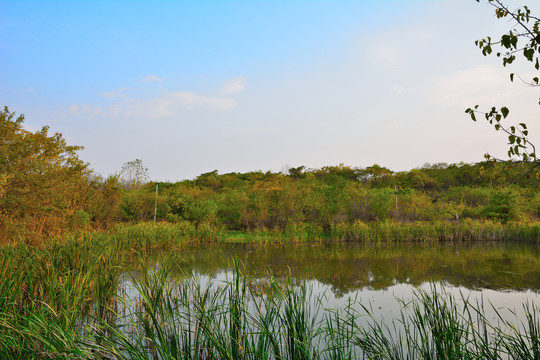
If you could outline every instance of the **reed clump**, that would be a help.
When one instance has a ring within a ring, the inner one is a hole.
[[[421,221],[403,223],[388,220],[368,223],[357,221],[350,223],[338,223],[331,228],[330,239],[342,241],[385,242],[406,242],[429,241],[519,241],[539,242],[540,238],[540,223],[510,223],[504,224],[498,221],[465,219],[461,221],[452,222],[448,221],[431,221],[427,222]]]
[[[230,234],[217,227],[210,227],[196,236],[199,230],[190,223],[174,224],[145,223],[132,226],[120,226],[109,232],[97,232],[78,237],[65,237],[44,243],[38,247],[18,243],[0,246],[0,358],[189,358],[242,359],[385,358],[442,358],[537,359],[540,353],[538,307],[527,305],[525,322],[513,324],[501,319],[497,325],[488,323],[481,307],[436,292],[422,293],[412,302],[413,311],[404,311],[402,321],[390,325],[374,321],[368,326],[358,320],[369,315],[366,306],[361,314],[357,309],[364,304],[353,303],[345,309],[320,310],[325,299],[314,295],[307,282],[279,281],[270,275],[260,283],[243,275],[238,264],[225,283],[203,281],[180,270],[182,254],[160,261],[156,268],[152,253],[180,248],[185,245],[223,241]],[[290,227],[288,235],[260,229],[255,238],[264,241],[344,241],[358,233],[365,242],[408,241],[426,234],[424,239],[440,240],[441,233],[451,236],[463,225],[433,224],[425,228],[418,224],[380,223],[376,225],[357,222],[333,227],[335,234],[326,238],[321,228]],[[468,227],[472,236],[511,236],[524,231],[521,225],[500,227],[498,223],[476,223]],[[523,236],[537,236],[537,229],[532,225]],[[138,275],[126,282],[122,280],[129,271]],[[299,235],[311,232],[312,238],[304,240]],[[249,232],[243,240],[252,241]]]
[[[152,266],[140,258],[139,271],[118,287],[113,296],[117,300],[107,302],[102,312],[92,308],[84,316],[72,306],[82,303],[84,299],[71,298],[71,308],[64,302],[57,311],[50,297],[52,305],[32,299],[24,307],[16,301],[4,301],[3,305],[12,306],[11,316],[4,308],[0,315],[1,357],[7,359],[25,358],[130,359],[415,359],[537,359],[540,354],[540,335],[539,308],[532,304],[524,304],[525,320],[505,321],[500,309],[494,309],[499,316],[496,324],[488,322],[483,303],[472,303],[464,296],[456,298],[433,286],[430,290],[417,290],[412,300],[403,301],[401,318],[386,322],[371,315],[370,306],[352,298],[343,309],[324,309],[324,294],[316,295],[309,282],[290,279],[280,280],[269,275],[266,279],[255,280],[243,275],[240,263],[235,259],[234,271],[227,274],[224,281],[204,279],[180,269],[181,258],[170,256]]]

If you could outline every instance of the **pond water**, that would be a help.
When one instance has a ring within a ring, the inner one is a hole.
[[[540,245],[506,242],[464,243],[431,243],[369,245],[352,243],[305,245],[260,246],[249,244],[222,244],[194,246],[187,246],[176,251],[188,267],[201,274],[212,275],[230,271],[233,265],[231,259],[236,257],[240,260],[243,273],[254,277],[262,277],[272,274],[277,277],[287,276],[315,280],[330,287],[332,292],[338,297],[358,290],[383,291],[400,284],[420,285],[427,282],[439,282],[449,286],[481,291],[492,290],[503,292],[521,292],[529,290],[536,292],[540,289]]]
[[[540,305],[540,245],[510,242],[452,243],[430,243],[376,245],[352,243],[282,245],[259,245],[240,243],[222,243],[209,245],[185,246],[174,251],[184,269],[191,269],[203,286],[211,282],[218,284],[232,278],[233,259],[239,259],[241,272],[255,281],[268,278],[305,280],[316,297],[324,295],[324,308],[343,308],[351,298],[371,308],[374,316],[385,314],[391,317],[398,317],[403,307],[402,300],[411,300],[417,288],[429,291],[432,287],[458,298],[465,297],[473,303],[482,300],[498,309],[505,309],[521,313],[523,303],[531,302]],[[172,254],[155,254],[155,262],[159,263],[162,256]],[[138,277],[137,272],[131,272],[124,280]],[[497,320],[494,313],[491,320]]]
[[[221,284],[230,283],[234,276],[235,258],[242,274],[249,278],[249,286],[264,288],[270,278],[285,283],[289,281],[302,282],[312,295],[309,306],[315,310],[313,319],[315,323],[322,322],[329,312],[354,307],[353,311],[359,315],[357,323],[361,326],[367,326],[373,320],[391,324],[413,311],[411,300],[418,297],[418,289],[453,296],[458,303],[463,299],[476,306],[483,304],[482,313],[488,322],[502,328],[527,322],[523,304],[540,305],[540,245],[506,242],[485,242],[480,243],[431,243],[370,245],[345,243],[333,244],[257,245],[240,243],[184,246],[168,252],[154,255],[155,269],[159,269],[162,260],[173,255],[179,268],[170,275],[185,278],[186,270],[193,274],[201,289],[219,289]],[[120,284],[122,293],[137,305],[140,289],[132,285],[141,279],[141,272],[134,271],[123,275]],[[130,309],[124,308],[124,314],[129,318]]]

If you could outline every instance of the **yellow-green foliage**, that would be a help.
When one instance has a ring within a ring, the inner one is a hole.
[[[170,221],[188,220],[198,226],[202,223],[221,224],[230,230],[274,229],[284,231],[300,224],[310,224],[320,228],[327,234],[340,223],[352,224],[356,221],[366,222],[390,220],[403,223],[422,221],[450,221],[459,222],[464,219],[488,219],[505,223],[515,221],[536,221],[538,217],[538,179],[525,180],[515,176],[528,169],[526,164],[511,165],[500,169],[489,163],[478,165],[437,165],[402,173],[392,174],[389,170],[375,166],[365,169],[355,169],[341,165],[336,167],[324,167],[319,170],[307,170],[303,167],[294,168],[287,174],[267,172],[235,173],[220,175],[216,171],[202,175],[193,181],[186,181],[173,184],[167,183],[163,193],[166,204],[161,205],[164,210],[169,209],[168,214],[161,214],[160,218]],[[124,196],[127,200],[132,196],[147,197],[151,190],[152,184],[147,191]],[[140,219],[151,220],[151,213]]]
[[[135,178],[125,179],[126,166],[120,174],[103,179],[94,175],[76,154],[80,147],[67,145],[60,134],[48,135],[47,127],[34,133],[22,129],[23,117],[17,117],[6,108],[0,115],[0,241],[36,241],[42,238],[59,235],[67,231],[83,232],[124,222],[167,221],[173,223],[189,222],[197,229],[257,230],[303,234],[308,228],[311,237],[328,236],[342,227],[358,223],[384,222],[378,225],[382,232],[386,223],[437,222],[452,221],[458,223],[465,219],[484,219],[504,223],[537,221],[540,215],[540,180],[534,164],[522,163],[437,164],[397,173],[376,164],[365,168],[356,168],[342,165],[310,169],[301,166],[290,169],[288,173],[260,172],[219,174],[215,171],[202,174],[195,179],[172,183],[144,183],[139,177],[147,173],[140,160],[126,163],[127,169],[135,170]]]

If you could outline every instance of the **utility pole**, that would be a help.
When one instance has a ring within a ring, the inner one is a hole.
[[[395,185],[395,203],[396,211],[398,210],[398,206],[397,191],[397,185]]]
[[[158,190],[158,184],[156,184],[156,188],[155,201],[154,222],[156,222],[157,216],[157,206]]]

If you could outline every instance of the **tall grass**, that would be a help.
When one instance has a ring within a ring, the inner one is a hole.
[[[498,323],[489,323],[486,318],[483,302],[473,304],[463,295],[458,299],[432,287],[431,291],[416,291],[416,300],[404,305],[410,310],[407,314],[404,310],[399,325],[401,330],[398,334],[388,331],[388,327],[374,319],[368,328],[359,329],[359,335],[356,339],[366,357],[373,359],[538,359],[540,355],[539,348],[539,325],[538,308],[530,304],[523,304],[526,320],[522,322],[509,321],[501,315],[502,309],[491,308],[498,316]]]
[[[254,285],[248,277],[242,275],[237,264],[233,274],[223,283],[209,283],[203,286],[195,279],[179,282],[172,280],[174,276],[166,266],[160,265],[160,270],[144,269],[147,274],[134,282],[141,300],[128,317],[120,317],[114,322],[101,322],[94,332],[103,334],[99,346],[102,356],[126,359],[136,358],[187,359],[207,358],[218,359],[504,359],[537,359],[539,338],[538,308],[525,304],[526,318],[522,323],[505,320],[500,316],[497,324],[487,323],[482,304],[471,304],[464,295],[457,299],[434,287],[427,291],[418,290],[413,300],[403,304],[402,318],[387,322],[374,318],[367,323],[360,318],[370,316],[370,307],[352,298],[344,309],[320,310],[324,295],[314,296],[313,290],[307,283],[293,284],[291,280],[282,282],[269,278],[261,291],[261,284]]]
[[[464,219],[463,221],[455,222],[442,221],[405,223],[390,221],[382,221],[367,223],[357,221],[353,223],[339,223],[333,226],[330,237],[335,240],[350,241],[381,242],[403,242],[426,241],[499,241],[503,240],[536,242],[540,241],[540,223],[511,223],[503,224],[497,221]]]
[[[124,292],[117,292],[118,302],[110,302],[105,316],[98,312],[91,313],[84,323],[66,323],[74,315],[68,310],[56,311],[46,304],[27,309],[10,318],[3,311],[0,326],[2,337],[0,357],[5,359],[30,358],[177,359],[472,359],[538,359],[540,348],[538,306],[524,304],[526,319],[522,322],[505,320],[501,315],[496,325],[485,320],[483,304],[472,304],[463,296],[457,299],[434,287],[428,291],[417,290],[415,299],[404,303],[401,318],[388,322],[374,318],[367,322],[361,320],[370,315],[370,306],[352,298],[344,309],[322,309],[325,294],[316,296],[307,282],[279,281],[271,277],[259,282],[243,275],[237,262],[233,273],[224,281],[205,282],[178,269],[178,259],[170,256],[155,267],[142,262],[140,274],[124,284]]]
[[[178,271],[178,264],[184,262],[181,257],[162,261],[157,269],[151,266],[153,253],[160,250],[181,249],[184,243],[217,242],[229,235],[221,229],[211,227],[201,232],[189,223],[176,224],[141,224],[134,226],[121,226],[110,232],[88,234],[81,237],[67,237],[43,243],[40,247],[12,244],[0,247],[0,358],[12,359],[33,358],[180,358],[251,359],[352,358],[369,354],[383,358],[385,353],[392,351],[394,357],[417,353],[426,358],[427,354],[474,354],[484,358],[512,358],[512,353],[521,354],[519,358],[538,358],[539,350],[538,308],[531,305],[526,309],[528,316],[525,324],[505,324],[506,333],[482,320],[482,309],[468,305],[458,313],[469,314],[470,319],[462,322],[453,309],[452,300],[436,293],[420,297],[414,302],[419,305],[416,318],[403,318],[402,324],[412,324],[406,328],[374,322],[367,328],[359,326],[357,313],[352,305],[345,311],[319,311],[324,300],[313,295],[308,285],[278,282],[270,277],[261,285],[242,275],[237,264],[237,270],[225,284],[202,285],[198,280]],[[380,223],[377,228],[357,223],[335,227],[336,239],[350,239],[347,226],[371,241],[383,241],[374,234],[384,233],[394,241],[404,234],[413,238],[425,231],[421,226],[402,224]],[[301,241],[305,228],[291,228],[286,236],[261,229],[258,238]],[[142,276],[132,280],[132,291],[119,285],[120,275],[130,270],[138,270]],[[471,229],[485,234],[500,227],[487,223]],[[441,351],[436,344],[424,349],[420,345],[445,338]],[[425,229],[451,232],[443,223]],[[310,227],[312,241],[322,234]],[[423,311],[426,306],[433,309],[432,313]],[[430,320],[448,319],[440,324]],[[524,231],[517,225],[515,231]],[[406,330],[415,336],[408,337]]]

